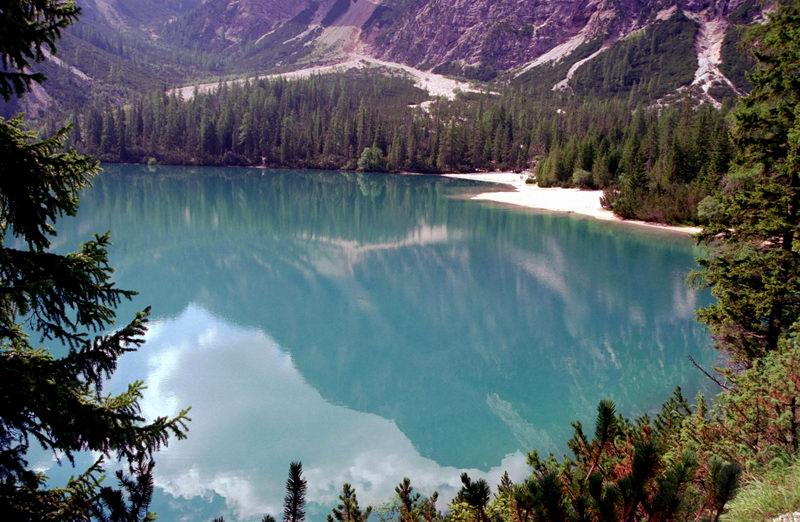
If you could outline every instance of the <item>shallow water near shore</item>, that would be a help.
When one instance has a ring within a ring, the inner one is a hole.
[[[321,521],[345,481],[355,485],[361,505],[385,503],[405,475],[426,494],[436,489],[447,499],[457,490],[462,469],[496,482],[505,469],[515,478],[526,476],[525,451],[565,453],[573,419],[591,427],[598,400],[612,398],[622,413],[636,415],[655,411],[678,384],[691,397],[705,384],[688,356],[708,365],[716,361],[707,331],[694,320],[695,309],[708,303],[709,295],[690,290],[684,281],[697,253],[690,239],[558,215],[537,214],[492,207],[464,199],[463,194],[487,190],[480,183],[437,177],[306,171],[108,165],[83,196],[79,215],[60,222],[57,250],[71,249],[95,232],[112,231],[111,261],[119,286],[140,291],[138,298],[120,307],[120,320],[151,304],[154,318],[143,349],[124,358],[110,388],[117,389],[137,378],[149,384],[143,406],[148,417],[173,413],[183,406],[192,405],[189,439],[174,442],[158,455],[155,509],[161,520],[206,520],[224,514],[227,520],[256,520],[266,513],[279,515],[289,461],[302,460],[309,484],[310,519]]]

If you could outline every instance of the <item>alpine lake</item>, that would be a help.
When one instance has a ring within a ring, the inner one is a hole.
[[[149,304],[153,308],[150,328],[141,350],[123,357],[107,391],[118,391],[137,378],[147,382],[142,412],[150,419],[192,406],[189,436],[157,453],[155,510],[161,520],[260,520],[265,513],[280,515],[289,462],[301,460],[308,483],[309,519],[322,520],[336,502],[344,481],[354,485],[361,505],[378,507],[391,500],[396,485],[407,475],[423,494],[439,491],[441,509],[460,487],[460,472],[487,479],[493,487],[506,469],[514,480],[527,477],[526,452],[566,454],[572,421],[579,420],[590,432],[600,399],[613,399],[620,413],[631,416],[655,413],[678,385],[689,398],[708,386],[689,358],[710,366],[717,362],[707,330],[694,319],[696,310],[710,302],[710,296],[686,285],[699,251],[689,237],[576,217],[528,211],[469,201],[469,195],[500,187],[442,177],[231,168],[109,165],[83,194],[78,216],[60,220],[54,246],[59,253],[71,250],[97,232],[112,231],[111,261],[119,287],[140,292],[118,309],[120,325]],[[54,480],[76,471],[43,455],[43,467]]]

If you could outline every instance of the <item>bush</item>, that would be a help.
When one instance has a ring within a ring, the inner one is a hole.
[[[382,150],[378,147],[374,146],[365,148],[358,162],[358,171],[385,171],[385,159]]]
[[[593,185],[593,180],[592,173],[583,169],[578,168],[574,171],[572,175],[572,183],[580,188],[591,188]]]

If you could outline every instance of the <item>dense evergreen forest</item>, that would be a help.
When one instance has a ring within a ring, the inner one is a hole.
[[[716,188],[732,155],[725,120],[727,111],[689,101],[666,107],[646,107],[628,99],[594,99],[516,88],[501,94],[464,94],[453,100],[426,101],[428,96],[406,79],[367,72],[352,72],[297,81],[274,79],[220,85],[219,92],[193,95],[189,99],[158,93],[140,97],[125,107],[94,106],[73,116],[72,144],[104,160],[134,162],[155,161],[172,164],[258,165],[277,167],[430,172],[514,170],[530,169],[541,186],[570,186],[605,189],[607,204],[623,217],[670,222],[699,222],[698,204]]]

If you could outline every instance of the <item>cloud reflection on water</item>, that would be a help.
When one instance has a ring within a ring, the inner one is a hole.
[[[171,496],[185,499],[220,495],[236,518],[249,518],[280,511],[289,459],[303,460],[309,484],[308,501],[328,506],[334,504],[342,483],[349,482],[355,486],[363,504],[380,504],[390,499],[397,483],[405,476],[412,477],[414,486],[424,492],[439,491],[445,503],[458,489],[461,469],[441,466],[420,454],[393,421],[326,402],[296,369],[289,354],[263,331],[243,328],[223,321],[192,304],[176,318],[156,322],[148,334],[146,348],[124,361],[118,376],[119,383],[131,378],[130,367],[145,365],[148,387],[142,409],[147,418],[175,413],[182,405],[193,405],[189,439],[177,441],[158,455],[157,486]],[[509,455],[486,473],[469,469],[471,476],[483,476],[495,484],[505,469],[516,479],[526,475],[525,457],[519,452]],[[486,407],[506,408],[505,417],[516,418],[509,405],[495,395]],[[537,432],[533,426],[512,427],[529,438]]]

